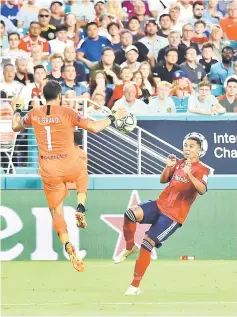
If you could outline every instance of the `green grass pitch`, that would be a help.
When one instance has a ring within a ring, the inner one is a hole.
[[[142,316],[237,316],[237,261],[172,261],[158,260],[152,262],[141,285],[142,293],[137,296],[125,296],[124,293],[131,280],[134,266],[134,260],[129,260],[119,265],[115,265],[111,260],[85,260],[86,270],[82,273],[76,272],[72,267],[70,262],[64,261],[52,261],[2,262],[2,289],[1,312],[3,316]]]

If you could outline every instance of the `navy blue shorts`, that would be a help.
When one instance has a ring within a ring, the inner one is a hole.
[[[142,221],[141,224],[151,224],[151,225],[150,229],[145,233],[156,243],[156,247],[158,248],[162,246],[162,242],[164,241],[175,232],[178,228],[182,226],[183,225],[179,223],[174,221],[165,215],[160,212],[157,206],[156,201],[150,201],[152,200],[145,202],[144,202],[138,205],[142,208],[142,209],[144,213],[144,216]]]

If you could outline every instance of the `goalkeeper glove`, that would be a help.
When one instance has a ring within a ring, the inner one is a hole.
[[[77,227],[81,228],[85,228],[87,227],[87,223],[85,217],[85,208],[82,204],[78,204],[77,208],[77,212],[76,212],[75,216],[77,220]]]

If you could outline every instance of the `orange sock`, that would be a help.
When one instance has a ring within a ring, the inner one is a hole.
[[[134,237],[136,230],[136,223],[135,223],[130,220],[125,216],[124,217],[123,232],[126,243],[126,250],[131,250],[133,248],[134,244]]]
[[[139,286],[140,282],[144,275],[146,270],[150,263],[151,257],[151,253],[150,249],[149,251],[142,246],[141,245],[140,252],[138,259],[137,259],[134,271],[134,277],[132,282],[132,286],[137,287]]]
[[[69,241],[69,238],[67,232],[67,225],[65,221],[63,216],[59,214],[55,213],[53,216],[53,225],[54,229],[58,235],[63,244]]]

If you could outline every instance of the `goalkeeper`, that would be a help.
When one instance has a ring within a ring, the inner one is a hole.
[[[53,226],[61,241],[65,245],[65,249],[69,256],[74,268],[81,273],[84,269],[84,263],[79,257],[74,247],[70,242],[67,230],[67,225],[64,218],[63,205],[63,201],[69,194],[66,185],[67,182],[75,182],[77,190],[77,203],[76,220],[78,228],[86,228],[87,225],[85,217],[85,203],[86,199],[88,182],[87,163],[87,154],[78,147],[74,145],[74,129],[76,126],[93,133],[97,133],[103,130],[116,120],[124,118],[127,114],[127,110],[119,109],[114,115],[110,115],[105,119],[98,121],[93,121],[80,115],[72,109],[62,106],[62,96],[61,87],[58,82],[51,80],[45,85],[43,91],[46,101],[46,105],[32,109],[22,118],[21,111],[25,105],[21,104],[16,105],[12,121],[12,128],[15,132],[20,131],[30,126],[33,126],[39,151],[38,162],[39,160],[39,175],[41,176],[44,190],[50,211],[52,215]]]

